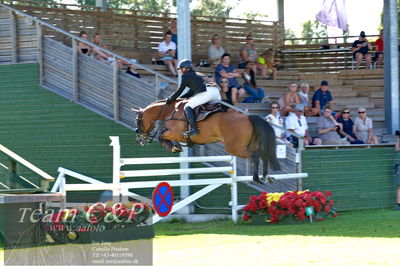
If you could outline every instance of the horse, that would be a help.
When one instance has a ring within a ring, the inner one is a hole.
[[[254,115],[247,115],[237,112],[228,111],[215,113],[203,120],[196,123],[199,130],[199,134],[188,137],[183,134],[187,128],[188,124],[183,112],[184,104],[187,100],[185,99],[178,99],[174,102],[167,105],[164,99],[152,103],[143,109],[131,109],[137,113],[136,118],[136,140],[139,145],[144,146],[148,144],[157,136],[158,140],[168,151],[173,152],[182,151],[178,142],[200,144],[206,144],[219,142],[223,141],[225,151],[232,155],[242,158],[250,158],[253,163],[253,180],[258,183],[264,183],[267,177],[270,184],[274,179],[268,176],[268,165],[270,164],[273,170],[280,170],[280,166],[276,156],[276,138],[274,130],[270,124],[258,116]],[[262,181],[260,180],[258,172],[260,158],[263,163],[263,172]],[[161,120],[161,124],[157,129],[156,122]],[[156,131],[152,136],[151,131]]]

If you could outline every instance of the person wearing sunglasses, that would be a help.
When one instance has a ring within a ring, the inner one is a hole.
[[[333,117],[332,115],[332,111],[329,106],[325,106],[323,109],[323,114],[318,120],[317,125],[318,133],[322,142],[323,145],[343,145],[350,144],[348,141],[341,139],[339,134],[338,134],[342,129],[342,125],[337,122]]]
[[[235,87],[229,88],[228,85],[228,79],[223,77],[218,85],[220,86],[221,90],[221,100],[234,106],[236,106],[238,102],[237,101],[237,90]],[[224,110],[225,111],[235,111],[224,105],[222,105],[222,107]]]
[[[350,117],[350,109],[346,108],[345,108],[341,110],[341,115],[337,120],[337,122],[342,124],[343,125],[342,130],[339,131],[339,133],[342,137],[347,139],[350,143],[351,144],[363,144],[365,143],[361,140],[357,139],[355,132],[354,122],[353,121]]]
[[[283,120],[279,112],[280,107],[278,102],[274,101],[270,104],[270,111],[271,113],[266,116],[265,119],[267,121],[273,124],[283,127]],[[277,139],[281,140],[284,142],[285,142],[284,135],[284,131],[283,131],[280,129],[274,127],[275,134]]]
[[[254,42],[253,37],[251,34],[248,34],[246,38],[246,44],[241,48],[240,52],[240,56],[241,60],[239,66],[238,64],[238,68],[243,69],[245,68],[245,65],[247,61],[255,62],[257,58],[257,55],[256,48],[253,42]],[[257,67],[254,63],[253,70],[256,74],[257,68]]]
[[[378,144],[378,140],[376,136],[374,135],[373,134],[373,122],[371,118],[367,117],[366,110],[366,109],[362,107],[358,109],[358,117],[354,120],[355,131],[357,138],[363,141],[368,144]]]

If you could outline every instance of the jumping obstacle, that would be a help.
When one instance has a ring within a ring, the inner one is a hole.
[[[111,136],[111,145],[113,148],[113,183],[105,183],[97,180],[74,172],[64,168],[59,168],[59,175],[52,189],[53,192],[59,191],[65,195],[67,191],[83,191],[106,190],[111,190],[114,196],[140,196],[137,194],[129,191],[129,189],[150,188],[156,187],[161,181],[150,181],[120,182],[121,178],[128,177],[140,177],[165,176],[187,174],[200,174],[225,173],[230,177],[224,178],[199,179],[191,180],[170,180],[166,181],[173,187],[178,187],[205,185],[207,186],[189,196],[174,204],[172,208],[171,213],[175,212],[214,190],[224,184],[230,184],[231,190],[231,206],[232,220],[237,223],[238,217],[238,213],[244,206],[238,206],[238,190],[237,186],[238,182],[247,182],[252,181],[252,176],[237,176],[236,165],[236,157],[230,155],[218,156],[186,157],[166,157],[144,158],[121,158],[119,137]],[[191,163],[198,162],[202,163],[211,162],[225,162],[228,166],[179,169],[145,170],[121,170],[121,167],[128,165],[161,164],[182,163],[184,162]],[[279,180],[283,179],[304,178],[309,176],[305,173],[295,173],[293,174],[285,174],[269,175],[274,179]],[[88,183],[86,184],[66,184],[65,179],[65,175],[72,176]],[[152,220],[154,224],[163,218],[155,214]]]

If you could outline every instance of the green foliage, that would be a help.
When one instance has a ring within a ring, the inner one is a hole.
[[[248,19],[253,20],[265,20],[268,16],[269,15],[263,14],[259,13],[261,12],[253,11],[249,11],[251,12],[247,12],[243,13],[243,16]]]
[[[168,0],[107,0],[107,7],[110,8],[117,8],[115,9],[127,8],[135,10],[146,11],[147,11],[170,12],[170,4]],[[95,6],[96,2],[96,0],[77,0],[78,4],[82,5]]]
[[[295,32],[292,29],[288,28],[286,28],[285,31],[285,39],[289,39],[298,38],[295,36]],[[285,43],[285,45],[291,45],[298,44],[298,40],[286,40]]]
[[[321,23],[316,19],[313,22],[309,20],[301,24],[303,28],[302,33],[302,38],[315,38],[328,37],[327,30],[327,26]],[[327,39],[309,39],[304,42],[307,44],[320,44],[327,43]]]
[[[199,4],[196,8],[192,10],[192,15],[203,16],[224,17],[229,17],[230,11],[237,5],[240,0],[236,0],[238,1],[233,5],[228,5],[226,4],[226,0],[199,0]]]

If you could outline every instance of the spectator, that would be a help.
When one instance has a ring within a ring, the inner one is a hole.
[[[286,127],[288,130],[297,134],[304,138],[304,145],[321,145],[321,142],[319,138],[314,139],[314,140],[309,136],[309,132],[306,117],[303,115],[304,111],[304,106],[301,104],[297,104],[294,108],[294,112],[289,115],[286,120]],[[297,147],[298,145],[298,139],[296,136],[292,135],[287,139],[290,141]]]
[[[378,144],[378,141],[377,136],[373,135],[373,122],[371,118],[367,117],[366,110],[365,108],[359,108],[358,111],[358,117],[354,120],[355,131],[357,138],[368,144]]]
[[[395,181],[397,188],[397,203],[394,209],[400,211],[400,164],[396,164],[395,167]],[[400,138],[398,138],[396,144],[395,149],[396,151],[400,151]]]
[[[178,53],[177,46],[178,48],[178,44],[177,27],[177,20],[176,18],[172,18],[170,22],[171,23],[171,27],[169,31],[171,32],[172,40],[176,45],[175,56],[174,58],[177,59]]]
[[[321,82],[321,86],[314,94],[312,100],[312,108],[316,108],[319,112],[327,105],[327,107],[328,105],[330,110],[333,110],[333,98],[329,90],[328,89],[328,83],[325,79]]]
[[[270,105],[270,111],[271,113],[266,116],[265,119],[267,121],[273,124],[283,127],[283,120],[279,112],[279,107],[280,109],[279,103],[275,101],[273,101]],[[275,134],[277,139],[278,139],[285,142],[284,136],[285,138],[285,132],[282,130],[274,127]]]
[[[254,62],[255,64],[257,56],[255,44],[254,46],[253,41],[253,36],[250,34],[248,34],[246,38],[246,44],[242,47],[240,51],[240,55],[241,61],[238,67],[242,69],[246,68],[245,67],[245,63],[248,61]],[[257,66],[255,65],[254,64],[253,70],[256,74],[257,69]]]
[[[300,103],[305,106],[304,112],[305,114],[305,116],[315,116],[319,114],[319,109],[317,108],[312,108],[311,105],[311,99],[309,98],[309,94],[308,94],[310,89],[309,84],[306,82],[302,82],[300,85],[300,90],[298,93],[300,99]]]
[[[288,89],[289,91],[282,96],[278,101],[281,107],[280,112],[282,116],[286,116],[289,112],[294,112],[294,107],[298,104],[300,104],[300,99],[297,93],[297,84],[295,83],[291,83]]]
[[[159,44],[158,49],[159,56],[161,61],[163,61],[168,67],[171,73],[175,76],[177,76],[176,68],[177,64],[177,60],[175,58],[176,45],[172,40],[172,35],[170,31],[166,32],[164,37],[164,41]]]
[[[376,68],[380,68],[382,67],[384,46],[383,41],[383,29],[381,29],[379,34],[379,38],[377,39],[375,43],[376,47],[375,59],[377,62]]]
[[[106,63],[110,63],[109,59],[110,57],[110,55],[94,47],[93,50],[93,57],[96,59]],[[103,48],[107,49],[109,48],[105,45],[103,45],[101,37],[99,33],[95,33],[93,36],[93,43],[98,46]]]
[[[253,71],[253,67],[254,63],[249,61],[247,61],[245,66],[245,70],[242,74],[242,77],[244,81],[243,86],[245,90],[250,96],[242,102],[249,103],[261,103],[265,95],[263,89],[257,87],[257,85],[255,77],[255,72]]]
[[[341,115],[337,120],[338,123],[342,124],[342,130],[340,130],[339,135],[340,133],[341,137],[346,138],[350,143],[351,144],[364,144],[364,142],[360,140],[358,140],[355,134],[355,129],[354,124],[351,118],[350,117],[350,111],[347,107],[341,110]]]
[[[366,69],[370,69],[371,60],[371,56],[368,52],[370,51],[368,50],[372,50],[372,45],[367,41],[366,36],[364,31],[361,31],[360,35],[358,40],[354,41],[353,46],[352,44],[353,58],[357,61],[356,64],[356,69],[359,69],[359,67],[363,58],[365,58],[366,62]]]
[[[91,47],[85,43],[81,42],[78,42],[77,48],[80,53],[90,56],[92,51],[92,47]],[[87,41],[88,41],[88,36],[86,32],[85,31],[81,31],[79,34],[79,37]]]
[[[215,70],[215,79],[217,84],[221,83],[222,78],[227,78],[228,80],[228,88],[236,88],[238,96],[238,98],[242,98],[245,93],[245,91],[239,83],[236,78],[241,76],[241,74],[237,72],[237,70],[230,63],[230,55],[226,53],[221,57],[221,64],[217,65],[216,69]]]
[[[137,63],[137,60],[136,59],[132,59],[129,61],[129,65],[126,71],[126,73],[127,73],[137,78],[141,78],[139,73],[136,72],[137,68],[135,64]]]
[[[332,115],[332,111],[329,106],[325,106],[323,110],[323,115],[319,118],[317,123],[318,133],[322,142],[323,145],[338,145],[349,144],[349,142],[345,140],[342,140],[337,132],[342,130],[342,125],[338,123],[337,122],[333,117]]]
[[[215,66],[221,63],[221,56],[226,53],[225,52],[223,47],[219,45],[220,40],[220,36],[218,34],[214,34],[211,40],[213,44],[208,47],[208,54],[209,62],[213,65]]]
[[[257,69],[261,71],[261,74],[264,79],[268,79],[268,74],[271,75],[271,79],[275,80],[277,77],[277,67],[275,67],[281,63],[279,62],[274,62],[274,50],[270,48],[265,52],[260,55],[257,59]]]
[[[219,84],[219,85],[221,89],[221,97],[222,101],[230,104],[234,106],[236,106],[238,102],[237,99],[237,90],[235,87],[229,88],[228,86],[228,82],[229,82],[227,78],[222,78],[220,83]],[[224,105],[223,104],[223,109],[226,111],[231,110],[233,109],[228,109],[230,108]]]

